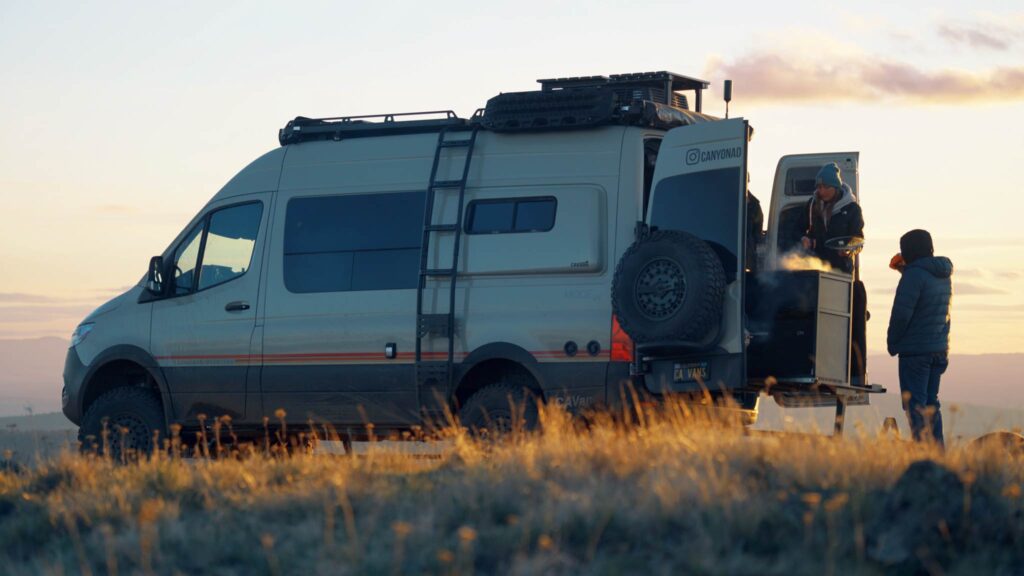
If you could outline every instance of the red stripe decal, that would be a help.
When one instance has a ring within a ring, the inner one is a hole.
[[[155,356],[156,360],[182,361],[187,360],[232,360],[239,362],[261,361],[266,362],[313,362],[319,360],[386,360],[381,352],[325,352],[323,353],[303,353],[250,355],[240,354],[187,355]],[[548,359],[564,357],[569,358],[563,350],[543,350],[530,352],[534,357]],[[444,359],[449,355],[445,352],[422,352],[421,357],[433,359]],[[595,356],[579,354],[574,358],[606,358],[610,355],[609,351],[603,350]],[[415,359],[415,352],[402,352],[397,355],[397,359]],[[464,359],[467,355],[463,353],[456,353],[455,358]]]

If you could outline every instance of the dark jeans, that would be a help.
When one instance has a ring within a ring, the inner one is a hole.
[[[904,409],[907,413],[914,440],[934,440],[940,445],[944,444],[940,406],[938,395],[941,376],[948,366],[948,358],[946,352],[928,354],[899,356],[899,377]]]
[[[867,386],[866,376],[867,370],[866,359],[866,330],[867,314],[866,291],[864,283],[858,280],[853,285],[851,349],[851,383],[855,385]]]

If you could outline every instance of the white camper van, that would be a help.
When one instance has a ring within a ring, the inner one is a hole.
[[[778,163],[764,247],[746,241],[747,152],[751,131],[746,119],[719,119],[700,112],[704,81],[665,72],[541,80],[538,91],[500,94],[468,120],[449,112],[317,119],[297,117],[278,133],[281,146],[253,161],[224,186],[164,250],[138,285],[92,312],[75,330],[64,370],[63,408],[85,441],[109,424],[127,432],[110,436],[115,448],[151,449],[154,432],[164,437],[172,423],[191,431],[216,417],[230,416],[237,431],[258,431],[280,409],[289,423],[326,422],[340,429],[402,430],[425,423],[450,408],[467,425],[481,427],[510,419],[509,399],[557,402],[572,411],[617,405],[628,385],[654,397],[667,393],[727,396],[753,412],[768,381],[776,399],[813,398],[842,406],[878,389],[850,382],[851,289],[857,275],[774,271],[770,264],[799,241],[780,225],[805,208],[819,166],[836,161],[857,194],[857,153],[787,156]],[[802,296],[796,303],[775,297],[768,313],[749,292],[757,275],[783,276]],[[765,264],[752,271],[746,264],[753,249]],[[779,366],[780,345],[791,363]],[[529,425],[537,416],[529,406],[524,417]]]

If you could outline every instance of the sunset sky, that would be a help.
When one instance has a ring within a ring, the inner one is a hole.
[[[956,287],[952,338],[955,353],[1024,352],[1024,6],[1019,2],[889,2],[590,2],[303,2],[272,4],[232,2],[5,2],[0,5],[0,207],[0,338],[67,337],[85,313],[141,278],[150,256],[159,253],[204,203],[247,162],[277,146],[277,130],[296,115],[325,116],[445,109],[467,116],[497,92],[533,89],[535,78],[662,70],[705,78],[717,89],[726,77],[735,81],[731,115],[748,117],[757,132],[749,150],[753,192],[767,205],[776,162],[787,153],[853,150],[861,152],[861,188],[868,244],[862,261],[869,292],[869,349],[881,352],[897,274],[885,268],[902,232],[919,226],[933,232],[937,252],[954,260]],[[705,112],[721,114],[724,109],[717,92],[705,97]]]

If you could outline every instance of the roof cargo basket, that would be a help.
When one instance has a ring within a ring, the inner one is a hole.
[[[481,122],[485,128],[496,131],[515,131],[581,128],[611,123],[615,119],[617,98],[613,92],[597,87],[587,87],[579,90],[518,92],[501,94],[488,100]]]
[[[484,128],[495,131],[533,131],[591,127],[612,124],[641,125],[665,129],[711,119],[700,113],[702,91],[710,85],[705,81],[663,71],[613,75],[540,79],[541,90],[501,94],[489,100],[480,121]],[[677,92],[691,90],[695,93],[696,112],[690,110],[686,96]]]
[[[279,141],[282,146],[306,141],[323,140],[342,140],[348,138],[384,135],[427,133],[435,133],[446,128],[450,129],[469,128],[468,119],[460,118],[451,110],[323,118],[316,119],[299,116],[288,122],[286,126],[279,130]],[[414,118],[422,116],[436,116],[441,114],[442,118]]]
[[[687,97],[676,92],[693,90],[695,94],[695,111],[702,112],[702,91],[710,86],[706,81],[665,71],[610,75],[547,79],[538,80],[544,91],[570,90],[583,88],[606,87],[615,92],[621,102],[625,104],[645,100],[689,110]]]

